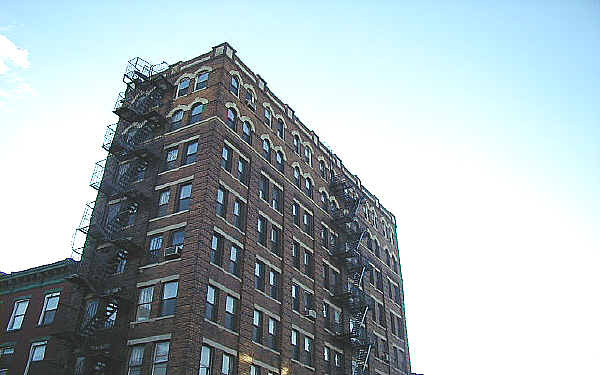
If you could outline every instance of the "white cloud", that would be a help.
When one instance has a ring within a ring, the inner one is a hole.
[[[28,58],[29,53],[28,50],[17,47],[14,43],[5,36],[0,34],[0,74],[6,73],[9,69],[9,63],[16,66],[23,68],[28,68],[30,64]]]

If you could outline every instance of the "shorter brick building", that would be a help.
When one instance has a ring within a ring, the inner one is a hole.
[[[73,268],[77,263],[70,258],[61,261],[18,272],[0,275],[0,375],[17,374],[33,375],[40,374],[54,374],[66,355],[64,343],[52,336],[76,323],[67,318],[70,314],[64,313],[71,307],[71,298],[78,298],[71,283],[66,280],[73,272]]]

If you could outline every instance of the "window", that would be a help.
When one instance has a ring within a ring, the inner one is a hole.
[[[235,357],[229,354],[223,353],[221,375],[234,375],[235,367]]]
[[[58,308],[59,299],[61,294],[57,292],[58,293],[53,293],[45,295],[44,304],[42,310],[39,320],[38,325],[47,325],[51,324],[54,320],[56,312]]]
[[[96,316],[98,308],[99,302],[98,300],[89,300],[86,302],[85,313],[81,323],[81,329],[84,329]]]
[[[385,312],[383,304],[378,304],[379,312],[379,323],[380,325],[385,327],[386,326],[385,313]]]
[[[7,331],[13,330],[17,330],[21,328],[26,312],[29,302],[29,300],[19,300],[21,301],[16,301],[14,305],[12,314],[8,326]]]
[[[237,119],[237,115],[235,111],[231,108],[228,108],[227,113],[227,124],[231,129],[235,131],[236,129]]]
[[[131,348],[131,350],[128,367],[128,375],[142,375],[142,368],[144,353],[145,345],[136,345]]]
[[[328,211],[329,206],[328,204],[328,200],[327,193],[324,191],[322,191],[321,194],[321,204],[322,208],[326,211]]]
[[[326,248],[330,247],[329,246],[329,231],[327,227],[323,226],[322,225],[321,232],[321,245]]]
[[[248,162],[240,157],[238,161],[238,166],[237,177],[239,181],[246,185],[248,185]]]
[[[263,340],[262,341],[263,323],[263,315],[262,311],[254,310],[253,315],[253,319],[252,340],[255,342],[262,344]]]
[[[43,341],[39,342],[35,342],[31,344],[30,351],[27,363],[25,370],[25,374],[27,374],[29,370],[31,363],[44,360],[45,353],[46,349],[47,341]]]
[[[313,197],[313,186],[312,181],[308,178],[306,178],[305,181],[305,194],[312,199]]]
[[[210,285],[208,287],[206,300],[206,304],[205,317],[209,320],[216,322],[217,318],[218,296],[218,289]]]
[[[228,267],[228,272],[229,272],[237,276],[240,276],[240,260],[241,252],[239,248],[234,245],[231,245],[230,251],[230,255]]]
[[[312,166],[312,152],[310,148],[306,147],[305,146],[304,153],[304,158],[305,162],[311,166]]]
[[[322,310],[323,317],[325,321],[325,328],[331,329],[331,308],[329,304],[323,301]]]
[[[231,77],[230,88],[230,92],[234,94],[236,96],[238,96],[239,90],[239,83],[238,79],[234,76]]]
[[[263,156],[267,161],[271,162],[271,146],[269,140],[265,138],[262,143],[263,155]]]
[[[242,138],[246,143],[251,144],[252,144],[252,129],[249,122],[245,121],[243,123],[242,130],[243,130],[242,134]]]
[[[180,187],[179,202],[178,207],[178,211],[188,210],[191,204],[191,202],[192,184],[187,184]]]
[[[193,124],[202,121],[203,104],[196,104],[192,109],[189,121],[189,124]]]
[[[312,278],[313,276],[313,254],[305,249],[304,254],[304,271],[306,275]]]
[[[184,78],[184,79],[180,81],[178,89],[178,96],[182,96],[187,94],[189,90],[190,83],[190,79],[188,78]]]
[[[152,375],[167,375],[167,369],[169,356],[169,352],[170,342],[166,341],[167,342],[162,342],[156,343],[154,353],[152,371]]]
[[[306,336],[305,335],[304,341],[305,361],[304,363],[308,366],[312,367],[313,363],[313,355],[312,357],[313,351],[313,339]]]
[[[198,375],[212,375],[212,368],[213,348],[206,345],[202,345],[201,354],[199,370]]]
[[[232,151],[230,147],[226,146],[224,146],[222,150],[222,154],[221,167],[229,172],[231,172],[232,164]]]
[[[221,218],[226,218],[227,203],[228,197],[228,191],[227,191],[221,186],[220,185],[217,191],[217,197],[216,201],[217,201],[216,211],[217,215],[223,217]]]
[[[313,233],[313,216],[307,212],[304,212],[303,218],[304,232],[310,236],[312,237]]]
[[[324,161],[322,160],[320,160],[319,163],[319,168],[320,174],[323,179],[327,179],[326,174],[327,176],[326,170],[326,166]]]
[[[163,298],[161,308],[161,316],[174,315],[176,310],[177,299],[178,289],[178,281],[166,282],[168,283],[163,284]]]
[[[294,135],[293,140],[293,145],[294,151],[298,154],[300,154],[300,139],[298,135]]]
[[[293,174],[294,184],[299,188],[301,187],[300,178],[300,171],[298,167],[294,167],[293,170]]]
[[[233,331],[237,331],[237,319],[236,319],[238,308],[238,299],[227,294],[226,301],[225,327]]]
[[[270,270],[269,275],[269,293],[270,297],[274,299],[279,300],[279,293],[280,275],[277,271],[273,270]]]
[[[172,115],[171,120],[171,129],[169,130],[175,130],[181,128],[183,121],[184,112],[182,110],[178,110]]]
[[[292,253],[293,263],[294,267],[299,268],[300,266],[300,260],[299,256],[300,250],[300,246],[298,242],[294,241],[293,244],[292,249]]]
[[[269,317],[268,322],[268,334],[267,343],[268,347],[269,347],[274,350],[279,350],[278,342],[277,337],[278,339],[279,329],[279,322],[273,318]]]
[[[253,94],[252,91],[248,90],[246,92],[246,103],[251,109],[255,110],[255,99]]]
[[[301,359],[299,357],[298,338],[298,331],[294,330],[292,330],[291,333],[291,344],[293,349],[292,358],[296,360],[297,360]]]
[[[234,223],[235,227],[236,227],[242,231],[245,231],[245,205],[243,202],[238,199],[236,199],[234,203],[233,213],[234,217]]]
[[[292,208],[292,213],[294,224],[298,226],[300,225],[299,212],[300,211],[299,204],[295,203],[293,203]]]
[[[300,295],[299,297],[300,292],[300,288],[297,284],[292,284],[292,309],[298,312],[300,311]]]
[[[255,278],[255,282],[254,284],[256,289],[263,291],[264,291],[265,283],[265,266],[263,262],[257,260],[255,263],[255,268],[254,272]]]
[[[276,156],[276,164],[277,170],[278,170],[283,173],[285,168],[283,153],[281,151],[277,151]]]
[[[196,90],[202,89],[207,87],[208,80],[209,76],[209,72],[203,72],[196,78],[196,82],[195,89]]]
[[[186,147],[186,153],[184,161],[184,165],[192,164],[192,163],[196,162],[197,158],[198,145],[198,141],[193,141],[195,142],[188,143]]]
[[[137,309],[136,321],[141,321],[150,319],[153,296],[154,287],[152,286],[140,289],[140,291]]]
[[[278,119],[277,131],[277,135],[282,139],[284,139],[284,127],[285,127],[284,123],[282,119]]]
[[[164,190],[159,193],[159,200],[158,205],[157,216],[162,216],[166,215],[168,207],[168,205],[170,197],[170,190]]]
[[[266,247],[267,245],[266,223],[266,219],[264,217],[260,216],[259,216],[258,221],[258,242],[264,246]]]
[[[158,235],[151,238],[149,246],[149,255],[152,257],[156,257],[160,256],[161,251],[160,250],[162,249],[163,237],[162,235]]]
[[[394,315],[390,312],[390,324],[391,332],[394,334],[396,334],[396,320]]]
[[[304,291],[304,299],[305,311],[312,310],[314,310],[314,304],[313,306],[314,297],[312,293],[308,291]]]
[[[280,256],[281,252],[281,229],[278,228],[274,226],[272,226],[271,231],[271,251],[275,254],[279,256]]]
[[[269,108],[265,107],[264,114],[264,122],[269,126],[271,126],[272,116],[272,114]]]
[[[167,170],[175,168],[178,156],[178,150],[177,148],[173,148],[166,151],[165,171],[166,170]]]
[[[221,266],[222,262],[223,246],[223,239],[221,235],[214,233],[211,241],[210,262],[216,265]]]
[[[250,368],[250,375],[261,375],[261,368],[257,366],[253,365],[251,365]]]
[[[277,211],[282,212],[282,201],[283,193],[281,189],[274,185],[273,187],[272,200],[271,204],[273,209]]]
[[[376,275],[376,280],[377,278],[376,286],[378,290],[383,291],[383,279],[381,271],[377,270],[375,271]]]
[[[373,242],[371,238],[371,237],[367,236],[369,235],[367,233],[366,243],[367,247],[369,250],[373,250]]]
[[[388,267],[391,267],[391,260],[389,251],[386,250],[386,263]]]
[[[374,252],[377,258],[380,258],[380,250],[379,245],[377,241],[375,241],[374,248]]]
[[[263,200],[268,202],[269,198],[269,181],[266,176],[262,175],[260,176],[259,185],[259,198]]]

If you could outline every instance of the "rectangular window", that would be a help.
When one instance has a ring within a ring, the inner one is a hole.
[[[293,244],[292,248],[292,252],[293,264],[295,268],[299,269],[300,267],[300,246],[298,242],[294,241]]]
[[[151,286],[140,289],[140,291],[137,310],[136,321],[148,320],[150,318],[154,287]]]
[[[385,312],[383,304],[379,304],[379,323],[380,325],[386,327]]]
[[[156,343],[155,348],[153,359],[152,375],[166,375],[167,373],[168,362],[169,358],[169,354],[170,342],[166,341],[167,342],[162,342]]]
[[[279,350],[278,340],[279,330],[279,323],[276,319],[269,317],[268,322],[268,333],[267,346],[274,350]]]
[[[159,236],[155,236],[150,239],[149,250],[150,255],[156,257],[160,255],[160,250],[162,249],[163,237],[162,235],[157,235]]]
[[[229,262],[228,268],[228,272],[237,276],[240,276],[240,266],[241,250],[236,246],[231,244]]]
[[[265,217],[259,216],[258,220],[258,224],[257,228],[258,232],[258,242],[264,246],[266,247],[267,245],[266,221]]]
[[[196,162],[197,158],[198,146],[198,141],[193,141],[195,142],[188,143],[186,147],[186,153],[184,163],[184,165],[191,164],[195,162]]]
[[[232,151],[230,147],[226,146],[224,146],[222,150],[222,152],[221,167],[229,172],[231,172],[232,164]]]
[[[235,297],[228,295],[226,298],[226,306],[225,323],[225,327],[233,331],[237,331],[237,321],[238,301]]]
[[[200,90],[198,89],[206,88],[209,76],[209,72],[204,72],[197,77],[196,80],[195,90]]]
[[[228,191],[226,190],[221,186],[220,185],[217,191],[217,206],[216,211],[217,215],[223,217],[221,218],[226,218],[227,203],[228,197]]]
[[[283,193],[281,189],[274,185],[273,187],[272,200],[271,204],[273,209],[274,209],[279,212],[282,212],[282,203]]]
[[[171,246],[177,248],[177,249],[182,250],[183,248],[185,236],[185,231],[183,230],[176,230],[178,231],[174,231],[171,235]]]
[[[208,287],[206,300],[206,304],[205,317],[213,322],[217,322],[218,299],[218,294],[219,290],[214,287],[210,285]]]
[[[313,366],[313,342],[312,338],[305,336],[304,341],[305,361],[304,363],[308,366]]]
[[[259,290],[264,291],[265,283],[265,266],[263,262],[257,260],[255,263],[255,268],[254,272],[255,278],[255,289]]]
[[[250,375],[261,375],[261,368],[255,365],[251,365],[250,368]]]
[[[188,210],[189,209],[191,204],[192,190],[192,184],[185,184],[187,185],[182,185],[180,188],[178,211]]]
[[[284,139],[284,122],[281,120],[278,121],[277,134],[279,138]]]
[[[307,250],[305,250],[304,253],[304,273],[308,276],[312,278],[313,276],[313,254]]]
[[[292,208],[292,213],[294,224],[296,224],[298,226],[300,225],[300,221],[299,217],[300,213],[299,205],[297,203],[293,203]]]
[[[269,180],[263,175],[260,176],[259,185],[259,198],[265,201],[268,201],[269,197]]]
[[[234,203],[234,207],[233,211],[234,217],[234,225],[239,229],[244,232],[245,230],[245,226],[246,208],[244,203],[240,200],[236,199]]]
[[[263,340],[262,341],[263,329],[263,315],[262,311],[254,310],[253,315],[253,319],[252,340],[255,342],[262,344]]]
[[[12,314],[8,324],[7,331],[13,330],[17,330],[21,328],[26,312],[29,302],[29,300],[19,300],[21,301],[16,301],[14,305]]]
[[[239,181],[246,185],[248,185],[248,162],[242,158],[240,157],[238,161],[238,164],[237,177]]]
[[[198,375],[210,375],[212,374],[213,348],[207,345],[203,345],[201,351],[201,355],[199,369]]]
[[[176,310],[177,299],[178,289],[178,281],[174,281],[172,282],[168,282],[163,285],[163,298],[161,308],[161,316],[174,315]]]
[[[291,288],[292,294],[292,309],[298,312],[300,311],[300,288],[297,284],[292,284],[292,290]]]
[[[269,293],[270,297],[279,300],[279,294],[280,274],[274,270],[270,270],[269,275]]]
[[[229,354],[223,353],[222,363],[221,370],[221,375],[234,375],[235,367],[235,357]]]
[[[174,169],[177,165],[178,154],[178,150],[177,148],[173,148],[166,151],[165,168],[165,170]]]
[[[144,353],[145,345],[136,345],[131,348],[131,350],[128,367],[128,375],[142,375],[142,369]]]
[[[329,246],[329,229],[323,226],[321,229],[321,245],[326,248],[330,247]]]
[[[222,257],[224,244],[223,237],[216,233],[214,233],[212,239],[211,243],[210,260],[211,263],[216,265],[221,266],[222,262]]]
[[[307,234],[312,237],[313,233],[313,216],[307,212],[304,212],[303,218],[304,232]]]
[[[45,340],[41,342],[35,342],[31,344],[30,351],[27,363],[25,370],[25,374],[27,374],[29,370],[31,363],[44,360],[47,343]]]
[[[56,312],[58,308],[59,299],[61,294],[57,292],[58,293],[53,293],[45,295],[44,304],[42,310],[39,320],[38,325],[47,325],[51,324],[54,320]]]
[[[271,230],[271,251],[275,254],[279,256],[281,255],[281,229],[278,228],[272,225]]]
[[[158,205],[157,216],[163,216],[167,214],[169,199],[170,201],[170,190],[165,190],[160,192]]]
[[[298,331],[292,329],[291,334],[291,343],[293,351],[292,354],[292,358],[296,360],[300,359],[299,353],[298,340]]]
[[[396,334],[396,320],[394,315],[390,312],[390,323],[391,333]]]
[[[305,311],[314,310],[314,306],[313,301],[314,301],[314,297],[312,293],[308,291],[304,291],[304,301]]]
[[[323,285],[325,289],[329,290],[330,288],[330,279],[329,274],[330,274],[329,270],[329,266],[325,263],[323,265]]]

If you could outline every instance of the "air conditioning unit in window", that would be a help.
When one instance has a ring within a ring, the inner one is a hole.
[[[305,315],[309,317],[309,318],[316,319],[317,317],[317,313],[316,311],[312,309],[309,309],[305,311]]]
[[[183,244],[179,244],[169,247],[168,246],[165,250],[165,258],[175,258],[180,257],[181,253],[183,249]]]

